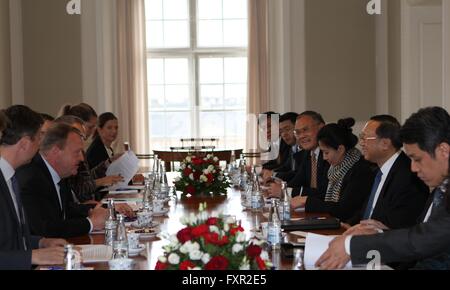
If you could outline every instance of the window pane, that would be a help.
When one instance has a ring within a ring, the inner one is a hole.
[[[164,84],[164,63],[163,59],[152,59],[152,58],[147,60],[147,67],[148,83],[151,84]]]
[[[164,0],[163,5],[164,20],[187,20],[188,18],[188,0]]]
[[[225,108],[228,109],[245,109],[246,107],[247,91],[247,85],[236,85],[232,84],[234,85],[225,85]]]
[[[231,137],[242,137],[245,135],[245,131],[246,117],[245,112],[242,111],[238,112],[226,112],[225,116],[226,118],[226,127],[225,125],[226,131],[226,136]]]
[[[164,21],[164,47],[169,48],[190,47],[189,38],[189,34],[188,21]]]
[[[165,59],[165,83],[168,84],[189,84],[188,59],[178,58],[176,59]]]
[[[223,26],[224,24],[224,46],[233,47],[248,47],[248,29],[246,20],[225,20]]]
[[[224,108],[223,107],[223,97],[224,95],[223,90],[224,90],[222,85],[201,85],[200,92],[201,105],[202,109]]]
[[[223,24],[222,20],[200,20],[198,28],[198,47],[215,47],[223,45],[223,29],[222,24]]]
[[[162,20],[163,15],[162,2],[164,0],[146,0],[145,5],[146,20]]]
[[[203,58],[201,59],[200,60],[200,83],[203,84],[222,84],[224,80],[223,75],[223,59],[221,58]]]
[[[166,136],[169,137],[185,138],[191,136],[191,119],[190,112],[168,112],[166,115],[167,129]]]
[[[166,105],[166,109],[170,110],[173,109],[190,109],[189,86],[187,85],[168,85],[170,86],[166,86],[165,95]]]
[[[224,60],[225,74],[225,83],[247,83],[247,66],[248,66],[247,62],[247,58],[239,58],[235,57],[237,58],[225,58]]]
[[[222,19],[222,0],[198,0],[198,18],[201,19]]]
[[[165,124],[166,124],[165,120],[164,113],[158,113],[152,112],[150,115],[150,133],[152,137],[164,137],[165,135]]]
[[[224,136],[224,113],[222,112],[201,112],[200,115],[200,120],[199,124],[201,135],[202,138],[213,137],[219,137]]]
[[[247,3],[248,0],[223,0],[223,13],[224,19],[244,19],[248,18]]]
[[[148,93],[150,101],[149,104],[149,110],[158,110],[164,109],[165,100],[164,95],[164,86],[162,85],[150,85],[148,89]]]
[[[161,21],[147,21],[146,32],[146,38],[147,48],[159,48],[163,47],[164,43],[163,28],[163,22]]]

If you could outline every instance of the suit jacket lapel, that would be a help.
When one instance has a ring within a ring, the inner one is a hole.
[[[48,184],[47,188],[48,186],[49,190],[51,187],[51,194],[53,198],[53,200],[55,204],[60,210],[61,215],[62,219],[64,217],[63,212],[63,208],[61,208],[61,204],[60,204],[57,191],[54,182],[53,184],[53,179],[49,170],[40,154],[38,153],[35,158],[36,158],[36,162],[39,167],[41,167],[41,168],[43,172],[46,177],[46,181]],[[61,201],[62,205],[64,206],[63,200],[61,192],[60,191]]]
[[[2,172],[0,170],[0,191],[3,193],[6,200],[8,204],[8,207],[10,211],[10,217],[16,222],[17,239],[18,244],[22,250],[23,248],[23,241],[22,239],[25,233],[23,233],[24,228],[26,228],[26,224],[22,225],[19,220],[17,216],[17,214],[14,203],[11,196],[11,192],[10,192],[5,179]],[[27,237],[25,240],[27,243],[27,247],[29,248],[28,242],[29,240]],[[23,208],[18,210],[23,212],[24,210]],[[25,223],[25,219],[23,222]]]
[[[401,165],[401,161],[402,163],[404,157],[408,157],[401,155],[405,153],[401,153],[396,160],[392,166],[391,169],[388,174],[379,195],[376,206],[375,207],[372,215],[375,214],[375,213],[378,209],[379,202],[383,199],[391,182],[395,175]]]

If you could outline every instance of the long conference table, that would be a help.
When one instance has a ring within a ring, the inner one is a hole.
[[[244,208],[241,204],[241,193],[238,189],[230,188],[226,196],[206,197],[181,197],[179,193],[168,202],[169,211],[166,216],[154,217],[154,220],[160,223],[160,227],[161,233],[175,234],[184,227],[180,221],[181,217],[198,213],[199,202],[207,202],[207,209],[208,213],[217,212],[222,214],[235,216],[237,221],[241,221],[243,227],[249,237],[261,222],[267,221],[263,212],[255,213]],[[168,242],[157,237],[154,238],[146,240],[141,239],[140,243],[145,244],[149,243],[149,251],[150,255],[149,260],[142,255],[133,258],[135,262],[134,270],[154,270],[158,257],[164,254],[163,246],[168,244]],[[104,234],[93,234],[69,239],[68,242],[77,245],[103,245],[105,241]],[[292,259],[286,258],[278,250],[277,255],[280,270],[288,270],[292,269]],[[318,213],[292,212],[292,218],[319,217],[327,217],[330,215]],[[138,199],[142,198],[142,193],[137,194],[115,195],[109,195],[105,198],[111,198],[119,200],[134,198]],[[338,235],[344,233],[344,228],[334,230],[316,230],[310,232],[323,235]],[[97,270],[109,270],[108,262],[102,262],[103,263],[86,264],[85,267],[91,267]],[[288,233],[287,236],[288,241],[299,238]]]

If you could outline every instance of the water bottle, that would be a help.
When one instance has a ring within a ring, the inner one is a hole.
[[[155,154],[153,159],[153,163],[152,172],[155,173],[157,172],[158,159],[158,155]]]
[[[264,204],[264,198],[260,189],[259,183],[257,182],[256,182],[254,189],[252,192],[251,201],[251,206],[252,212],[259,212],[263,210]]]
[[[304,250],[299,248],[295,249],[294,250],[294,260],[292,270],[304,270]]]
[[[64,246],[65,258],[64,257],[65,270],[80,270],[81,268],[81,261],[80,254],[74,249],[74,245],[70,244]]]
[[[115,213],[114,202],[111,198],[108,202],[108,210],[109,214],[107,219],[105,222],[105,244],[111,246],[112,246],[117,234],[117,222]]]
[[[291,209],[290,205],[291,201],[288,193],[287,186],[287,182],[282,182],[282,196],[280,210],[280,217],[282,221],[289,221],[291,218]]]
[[[117,233],[116,239],[113,244],[113,259],[123,259],[128,258],[128,241],[125,224],[123,215],[117,215],[118,220],[118,224]]]
[[[279,217],[277,201],[273,200],[272,203],[272,207],[271,211],[272,215],[269,219],[268,232],[268,242],[272,248],[273,249],[280,249],[281,247],[281,222]]]

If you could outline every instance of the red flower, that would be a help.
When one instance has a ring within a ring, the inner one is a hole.
[[[208,178],[208,182],[211,183],[214,181],[214,177],[213,174],[210,173],[205,176]]]
[[[265,263],[260,256],[257,256],[256,258],[256,262],[258,266],[259,269],[262,270],[266,270],[266,265]]]
[[[211,259],[205,266],[205,270],[226,270],[228,267],[229,262],[226,257],[220,256],[216,256],[212,258]]]
[[[234,235],[233,236],[239,231],[240,232],[244,232],[244,229],[240,226],[236,226],[238,227],[232,228],[230,230],[230,235]]]
[[[202,224],[198,226],[193,228],[191,232],[193,238],[197,238],[202,236],[208,232],[209,230],[209,229],[208,225],[204,224]]]
[[[197,166],[203,164],[203,159],[201,158],[196,158],[198,157],[192,159],[192,163]]]
[[[218,221],[218,218],[209,218],[206,222],[207,225],[217,225]]]
[[[194,179],[195,180],[199,180],[200,176],[201,176],[201,172],[197,171],[193,173]]]
[[[256,257],[260,256],[260,255],[262,251],[261,247],[253,245],[249,245],[247,249],[247,255],[248,255],[250,259],[256,258]]]
[[[158,261],[155,267],[155,270],[165,270],[167,269],[167,265],[166,263],[162,263],[159,261]]]
[[[183,170],[183,174],[184,176],[188,176],[192,173],[192,169],[187,167]]]
[[[195,194],[196,190],[194,186],[192,185],[188,185],[185,190],[186,192],[187,193],[192,195]]]
[[[184,228],[177,233],[177,237],[180,243],[183,244],[186,242],[191,240],[192,238],[191,229],[189,228]]]
[[[197,266],[194,263],[189,260],[185,260],[187,261],[183,261],[179,266],[179,270],[189,270],[194,268]]]
[[[227,236],[222,236],[224,237],[219,238],[219,235],[216,233],[205,233],[203,236],[204,239],[206,244],[211,244],[219,246],[221,246],[225,245],[229,243],[229,240]]]

